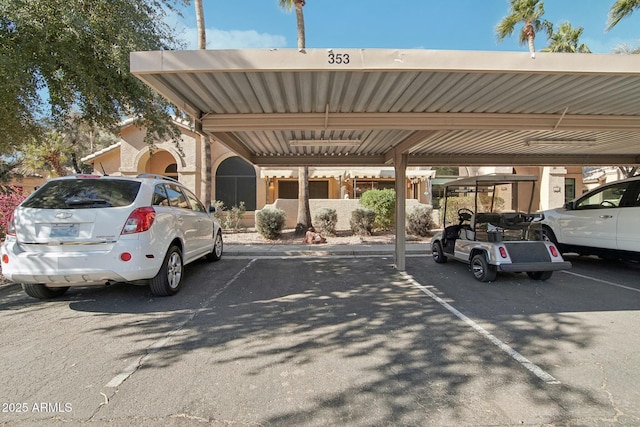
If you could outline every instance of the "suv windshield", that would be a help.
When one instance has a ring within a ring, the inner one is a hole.
[[[74,209],[116,207],[126,206],[132,204],[136,197],[140,186],[140,182],[110,179],[66,179],[48,182],[30,197],[22,203],[22,207],[46,209]]]

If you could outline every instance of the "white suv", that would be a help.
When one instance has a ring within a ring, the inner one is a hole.
[[[91,175],[77,175],[50,180],[19,205],[9,220],[6,238],[0,249],[3,275],[9,280],[21,284],[27,295],[38,298],[52,298],[64,294],[70,286],[81,286],[127,282],[138,284],[149,284],[153,294],[160,296],[174,295],[181,287],[185,265],[202,257],[215,261],[221,259],[223,247],[221,227],[195,195],[177,181],[162,176],[144,175],[135,178]]]
[[[562,208],[543,211],[544,232],[548,239],[556,244],[564,252],[575,252],[582,255],[598,255],[604,258],[635,260],[640,261],[640,175],[632,178],[603,185],[568,203]]]

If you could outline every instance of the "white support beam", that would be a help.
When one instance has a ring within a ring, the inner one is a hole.
[[[441,132],[435,131],[417,131],[412,134],[394,147],[385,156],[385,162],[390,163],[394,161],[395,155],[396,150],[402,153],[409,153],[413,149],[418,146],[424,143],[434,136],[439,134]]]
[[[252,161],[252,153],[248,150],[246,146],[239,141],[233,134],[224,132],[208,132],[204,131],[214,139],[220,142],[234,152],[239,156],[250,162]]]
[[[406,187],[407,183],[406,176],[406,171],[408,155],[398,150],[394,150],[395,187],[396,197],[396,207],[395,214],[396,218],[395,225],[395,268],[400,271],[405,271],[406,245],[406,224],[405,220],[406,216]]]
[[[387,129],[407,129],[429,131],[452,130],[520,130],[573,131],[640,131],[640,121],[634,116],[572,115],[552,114],[511,114],[489,113],[332,113],[328,115],[324,113],[282,113],[260,114],[211,114],[203,117],[203,130],[221,132],[269,130],[275,131],[290,130],[358,130]]]

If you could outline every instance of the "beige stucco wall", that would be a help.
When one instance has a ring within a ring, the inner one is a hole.
[[[311,199],[309,202],[312,220],[320,209],[325,208],[335,209],[337,214],[337,219],[336,230],[351,230],[350,223],[351,213],[358,208],[362,207],[359,199]],[[284,228],[288,229],[295,228],[297,221],[298,199],[278,199],[273,203],[264,207],[267,208],[276,208],[284,211],[286,216]],[[412,208],[420,204],[416,199],[406,199],[406,213],[410,212]]]

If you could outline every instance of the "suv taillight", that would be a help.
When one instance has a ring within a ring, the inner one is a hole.
[[[151,207],[136,208],[129,216],[121,232],[121,235],[131,234],[143,232],[149,230],[153,223],[155,218],[155,210]]]
[[[14,213],[11,213],[8,220],[7,225],[6,231],[6,235],[13,236],[16,234],[15,223]]]

